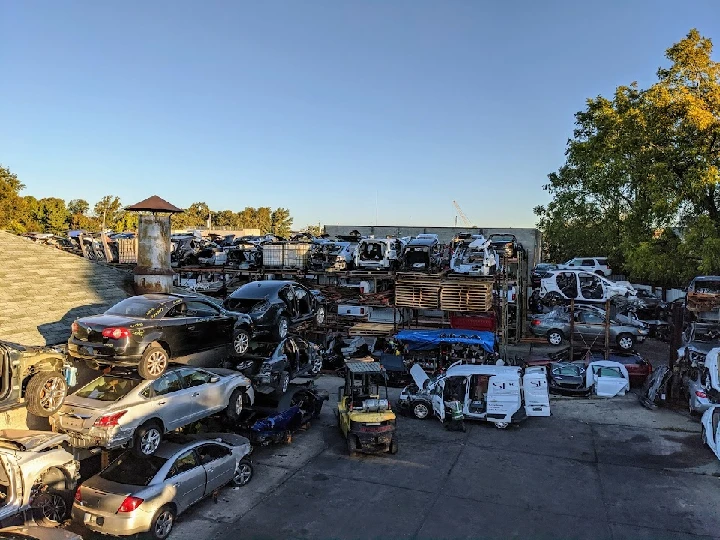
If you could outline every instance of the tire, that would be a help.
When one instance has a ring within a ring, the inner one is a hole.
[[[290,377],[288,371],[281,372],[278,387],[276,390],[276,395],[279,397],[283,396],[287,391],[289,385]]]
[[[346,442],[349,455],[352,456],[356,454],[357,450],[355,441],[353,436],[349,434],[348,435],[346,439]]]
[[[233,349],[236,356],[242,356],[248,352],[250,339],[250,334],[247,330],[243,329],[238,329],[234,332],[233,339]]]
[[[245,393],[242,388],[236,388],[231,394],[228,405],[225,411],[227,417],[232,420],[237,421],[240,417],[244,408],[245,397]]]
[[[320,306],[317,310],[315,316],[315,321],[316,325],[320,326],[320,325],[324,324],[326,316],[325,306]]]
[[[247,485],[253,477],[254,471],[251,463],[247,460],[243,459],[237,465],[232,479],[230,484],[235,487],[241,487]]]
[[[564,337],[561,331],[555,330],[550,330],[547,335],[547,340],[550,345],[558,346],[562,344]]]
[[[48,417],[60,409],[67,394],[67,384],[62,374],[56,371],[36,373],[30,380],[25,391],[25,399],[28,412],[36,416],[43,417]]]
[[[133,441],[133,453],[139,457],[147,457],[151,455],[155,452],[162,441],[163,435],[161,427],[155,422],[151,421],[145,423],[136,430]]]
[[[497,429],[506,429],[509,425],[509,423],[507,422],[498,422],[494,424]]]
[[[273,337],[279,341],[287,337],[289,330],[289,320],[287,316],[281,315],[278,319],[274,329],[273,330]]]
[[[137,371],[143,379],[150,380],[156,379],[165,373],[169,363],[169,356],[167,352],[163,347],[156,343],[152,343],[146,348],[138,365]]]
[[[176,517],[175,512],[170,505],[165,505],[158,510],[152,520],[148,533],[150,537],[156,540],[165,540],[171,533]]]
[[[617,339],[617,344],[621,350],[626,351],[632,350],[635,344],[635,338],[630,334],[620,334]]]
[[[37,495],[30,504],[35,521],[38,525],[46,527],[54,527],[62,523],[69,515],[70,505],[66,499],[59,493],[53,490],[47,490]]]
[[[430,409],[426,402],[419,401],[412,404],[411,412],[413,416],[417,419],[423,419],[427,418],[430,414]]]
[[[393,436],[390,443],[388,452],[392,455],[393,455],[397,454],[398,450],[398,444],[397,437]]]

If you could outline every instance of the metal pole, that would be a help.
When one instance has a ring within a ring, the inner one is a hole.
[[[569,314],[570,327],[569,346],[569,360],[571,363],[574,359],[574,332],[575,328],[574,319],[574,310],[575,304],[574,299],[570,299]]]
[[[610,299],[606,300],[605,313],[605,331],[604,352],[604,356],[605,360],[609,360],[610,338]]]

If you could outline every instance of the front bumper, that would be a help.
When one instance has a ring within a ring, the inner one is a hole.
[[[149,531],[153,516],[151,513],[141,510],[142,505],[132,512],[119,514],[107,512],[96,509],[90,509],[74,503],[72,509],[72,518],[75,522],[83,525],[92,531],[110,535],[123,536],[127,536]]]

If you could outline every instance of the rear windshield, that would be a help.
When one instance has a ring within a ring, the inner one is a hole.
[[[130,452],[126,452],[113,462],[107,468],[100,472],[100,477],[106,480],[122,484],[137,486],[147,486],[166,462],[166,459],[153,455],[139,460],[133,456]]]
[[[158,310],[162,303],[155,301],[151,301],[141,297],[134,297],[123,300],[109,309],[105,314],[135,317],[141,317],[156,318],[160,316],[164,309]]]
[[[597,261],[598,265],[602,265],[606,266],[608,262],[607,258],[598,258]]]
[[[98,378],[92,381],[75,393],[78,397],[82,398],[108,402],[113,402],[125,396],[141,382],[139,379],[131,379],[121,378],[114,376],[106,375]]]
[[[702,280],[697,280],[694,284],[694,288],[695,292],[699,293],[710,294],[716,294],[720,293],[720,281]]]

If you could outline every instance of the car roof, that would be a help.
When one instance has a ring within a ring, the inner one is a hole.
[[[414,238],[408,242],[408,247],[415,246],[432,246],[439,241],[435,238]]]
[[[706,276],[697,276],[692,280],[695,281],[720,281],[720,276],[710,275]]]
[[[497,375],[504,374],[520,374],[521,367],[508,366],[463,364],[463,365],[452,366],[446,370],[446,377],[461,376],[469,376],[479,374]]]

